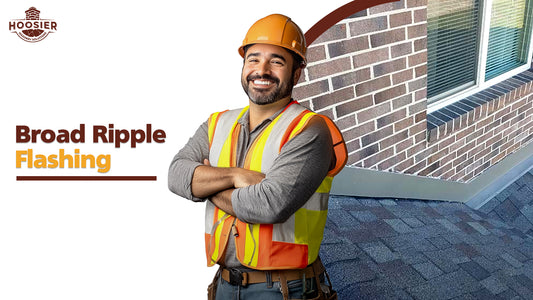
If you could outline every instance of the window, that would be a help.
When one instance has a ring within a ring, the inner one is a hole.
[[[531,62],[531,16],[532,0],[429,0],[428,5],[428,67],[427,88],[430,111],[465,97],[506,78],[528,69]]]

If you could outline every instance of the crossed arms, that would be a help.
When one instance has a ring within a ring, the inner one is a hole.
[[[331,137],[325,123],[319,118],[314,118],[304,131],[285,144],[280,154],[275,160],[271,169],[264,174],[240,168],[222,168],[212,167],[207,160],[209,156],[209,147],[207,137],[207,123],[203,123],[194,135],[185,146],[174,158],[170,166],[168,179],[169,189],[182,197],[196,201],[203,201],[207,198],[221,209],[248,223],[267,223],[271,224],[283,222],[298,210],[317,189],[329,170],[333,155]]]
[[[231,195],[236,188],[243,188],[252,185],[258,184],[266,177],[262,173],[241,168],[224,168],[212,167],[207,159],[204,159],[204,165],[197,167],[194,172],[191,185],[191,191],[194,197],[205,198],[210,196],[210,200],[218,207],[231,215],[236,216],[232,206]]]

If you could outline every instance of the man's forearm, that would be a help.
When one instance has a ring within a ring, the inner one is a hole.
[[[214,204],[220,209],[233,216],[236,216],[235,212],[234,212],[231,200],[231,196],[234,190],[233,188],[216,193],[210,197],[210,201]]]
[[[232,174],[230,168],[219,168],[202,165],[204,166],[199,166],[195,169],[191,184],[191,191],[194,196],[200,198],[205,198],[209,196],[224,190],[234,187],[233,183]]]
[[[204,198],[225,190],[232,188],[239,188],[257,184],[265,177],[262,173],[240,168],[227,168],[211,167],[209,161],[205,160],[203,166],[198,166],[194,172],[191,184],[191,192],[195,197]]]

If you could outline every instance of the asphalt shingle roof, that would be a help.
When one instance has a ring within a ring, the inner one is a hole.
[[[533,174],[528,172],[477,211],[461,203],[418,200],[376,199],[340,196],[331,196],[328,218],[320,254],[340,299],[533,299]]]

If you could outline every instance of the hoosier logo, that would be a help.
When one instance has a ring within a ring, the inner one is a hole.
[[[40,19],[40,11],[34,7],[30,7],[26,12],[26,19],[14,19],[9,22],[9,29],[12,33],[16,33],[22,40],[33,43],[38,42],[46,38],[49,33],[57,31],[57,23],[50,19]]]

